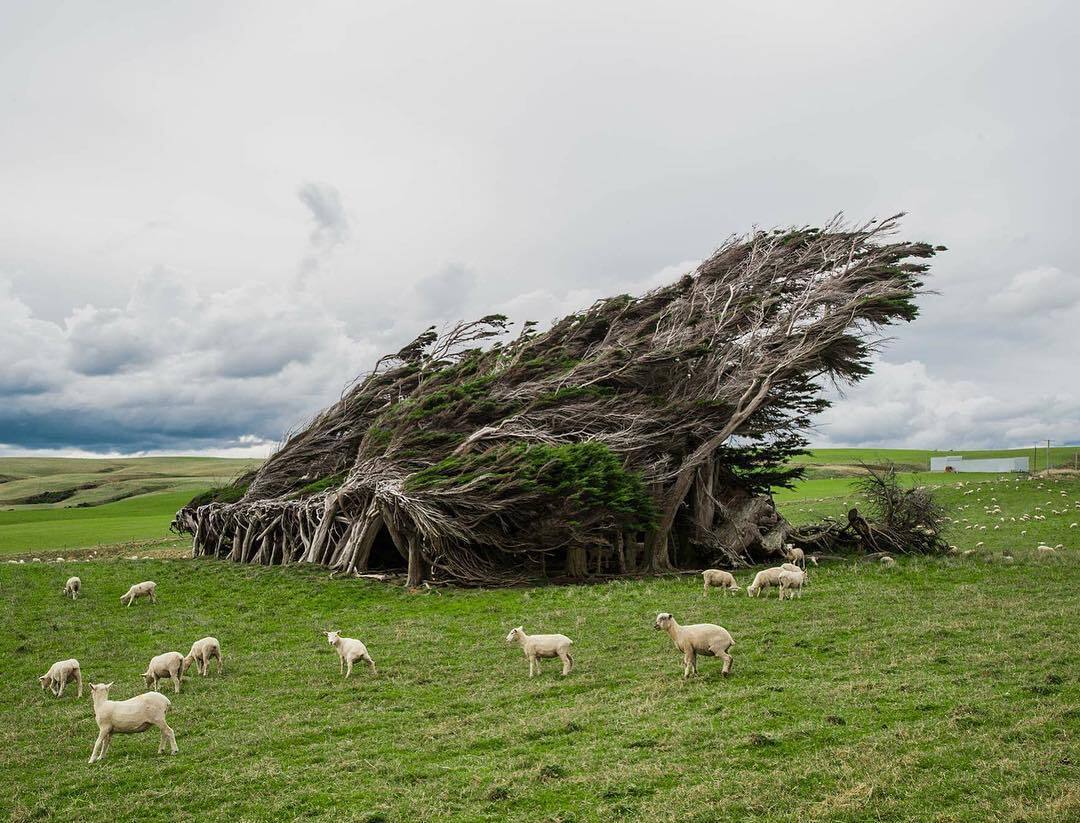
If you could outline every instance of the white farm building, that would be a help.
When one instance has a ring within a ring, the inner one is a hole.
[[[961,456],[948,456],[946,457],[931,457],[930,462],[930,471],[935,472],[980,472],[991,473],[1014,472],[1029,472],[1029,457],[994,458],[984,459],[970,459],[966,460]]]

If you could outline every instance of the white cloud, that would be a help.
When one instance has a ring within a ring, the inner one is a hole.
[[[994,313],[1011,316],[1019,320],[1033,319],[1029,315],[1065,311],[1080,302],[1080,275],[1067,273],[1055,267],[1045,266],[1024,271],[1015,275],[1004,289],[987,297],[987,305]]]

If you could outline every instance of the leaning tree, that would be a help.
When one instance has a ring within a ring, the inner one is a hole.
[[[644,295],[606,298],[540,332],[529,322],[507,342],[508,319],[498,314],[459,324],[440,334],[431,327],[398,353],[384,357],[337,402],[288,439],[257,473],[228,490],[237,502],[195,501],[178,513],[174,527],[193,536],[193,552],[264,564],[306,562],[360,574],[401,560],[412,586],[428,579],[484,584],[537,578],[652,572],[719,562],[736,565],[779,550],[792,529],[774,509],[769,491],[798,477],[788,458],[801,450],[812,416],[826,407],[823,385],[858,381],[870,372],[870,358],[886,326],[915,318],[928,260],[941,247],[894,240],[899,216],[854,227],[835,220],[823,227],[755,232],[731,239],[692,273]]]

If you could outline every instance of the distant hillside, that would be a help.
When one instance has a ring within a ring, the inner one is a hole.
[[[807,466],[807,479],[849,476],[861,473],[860,464],[878,465],[891,462],[903,471],[912,472],[929,472],[930,458],[959,455],[967,459],[1015,457],[1029,457],[1032,469],[1040,471],[1046,468],[1047,451],[1045,447],[1038,449],[1037,455],[1034,447],[1025,449],[1005,450],[937,450],[862,448],[815,449],[806,455],[796,458],[793,462]],[[1051,468],[1073,467],[1080,454],[1080,446],[1051,447],[1050,454]]]
[[[202,490],[229,482],[239,475],[260,465],[262,460],[189,457],[155,457],[123,459],[42,458],[0,458],[0,511],[15,508],[47,508],[94,507],[145,494],[183,492],[191,496]]]

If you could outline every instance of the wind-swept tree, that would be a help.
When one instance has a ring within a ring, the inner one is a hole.
[[[734,564],[780,548],[790,529],[773,507],[768,489],[797,479],[787,460],[800,451],[812,416],[826,407],[822,384],[856,382],[870,372],[870,358],[886,326],[915,318],[922,279],[937,248],[924,243],[893,242],[899,216],[852,227],[835,220],[824,227],[761,231],[731,239],[692,273],[644,295],[610,297],[539,332],[529,323],[512,342],[499,342],[509,323],[499,314],[457,325],[442,335],[430,328],[398,353],[382,358],[367,376],[283,445],[258,472],[241,502],[184,508],[175,525],[193,535],[194,551],[252,562],[315,562],[350,571],[367,570],[374,546],[390,543],[407,564],[411,585],[429,577],[475,583],[667,569],[723,559]]]

